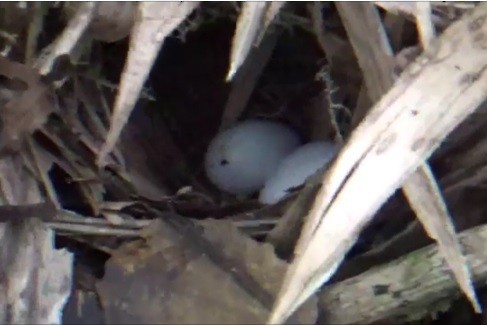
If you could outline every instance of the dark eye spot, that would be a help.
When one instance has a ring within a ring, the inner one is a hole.
[[[223,166],[229,164],[229,163],[226,159],[222,159],[220,162],[220,165]]]

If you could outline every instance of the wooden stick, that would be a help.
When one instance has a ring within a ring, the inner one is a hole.
[[[415,251],[388,264],[374,268],[362,274],[331,286],[325,289],[320,296],[320,304],[325,312],[326,324],[339,324],[370,323],[386,319],[400,319],[401,323],[419,319],[431,313],[448,306],[451,301],[459,296],[460,292],[450,271],[436,245],[431,245],[422,249]],[[487,278],[487,251],[484,246],[487,239],[487,224],[459,233],[461,245],[476,282],[485,282]]]

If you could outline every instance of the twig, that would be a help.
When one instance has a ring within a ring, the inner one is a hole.
[[[34,66],[39,69],[40,73],[45,75],[50,72],[53,63],[57,57],[63,54],[70,53],[76,45],[91,21],[96,4],[93,2],[87,2],[80,5],[73,18],[72,18],[63,32],[57,39],[42,51],[40,56],[35,62]]]
[[[117,229],[100,225],[92,226],[94,225],[70,224],[66,224],[58,222],[51,222],[47,224],[49,226],[58,232],[65,233],[80,235],[87,235],[106,236],[129,237],[140,237],[140,231],[133,229]]]
[[[344,138],[339,126],[337,120],[336,112],[340,111],[344,111],[349,112],[347,108],[343,104],[337,103],[334,99],[334,94],[337,92],[338,88],[334,86],[334,84],[329,70],[325,67],[323,72],[321,74],[321,79],[325,82],[326,88],[325,92],[328,103],[327,107],[330,117],[330,121],[333,128],[335,132],[335,138],[339,144],[344,144]]]
[[[42,29],[44,19],[46,3],[36,2],[32,2],[33,19],[30,21],[27,33],[25,60],[26,64],[31,64],[33,60],[36,53],[37,43],[38,38]]]
[[[325,82],[326,90],[325,90],[328,103],[328,112],[330,116],[330,121],[333,128],[334,128],[336,140],[341,144],[344,142],[344,138],[337,121],[336,112],[341,110],[349,113],[348,109],[343,105],[334,101],[334,95],[338,89],[334,85],[329,67],[325,67],[317,74],[317,78]],[[334,65],[334,56],[331,54],[335,51],[332,47],[334,43],[329,41],[329,34],[323,30],[324,22],[322,16],[322,4],[318,2],[314,2],[307,7],[311,17],[314,35],[316,36],[317,40],[325,55],[328,65]]]
[[[125,220],[118,224],[112,224],[104,219],[99,218],[87,217],[79,215],[77,213],[66,210],[58,210],[57,218],[47,223],[55,230],[64,233],[68,233],[72,235],[86,235],[107,236],[136,237],[140,236],[140,232],[143,228],[148,227],[152,224],[153,220]],[[255,220],[237,220],[231,222],[250,236],[266,234],[277,222],[278,218]],[[2,207],[0,207],[1,212]]]

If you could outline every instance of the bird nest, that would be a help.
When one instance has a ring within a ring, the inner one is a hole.
[[[405,2],[323,3],[249,2],[31,3],[1,3],[0,105],[1,269],[0,321],[4,323],[34,322],[181,323],[368,323],[380,321],[407,322],[424,319],[485,321],[480,308],[487,294],[482,286],[487,278],[486,234],[487,124],[487,5],[472,2],[413,3]],[[336,144],[340,151],[328,166],[317,171],[273,205],[259,202],[257,193],[234,195],[220,190],[205,174],[205,153],[215,135],[251,118],[278,122],[294,130],[302,142],[327,141]]]

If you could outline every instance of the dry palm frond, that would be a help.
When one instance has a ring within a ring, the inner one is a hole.
[[[434,43],[431,49],[421,56],[403,73],[394,86],[374,107],[355,131],[324,178],[322,187],[309,214],[295,252],[295,259],[289,270],[269,321],[271,323],[281,323],[301,304],[328,280],[345,254],[355,242],[360,231],[385,201],[439,145],[441,141],[463,120],[471,114],[485,100],[487,92],[487,57],[482,45],[483,36],[487,31],[487,23],[484,18],[487,13],[487,5],[482,4],[450,27]],[[434,96],[430,90],[432,86],[435,90]]]

